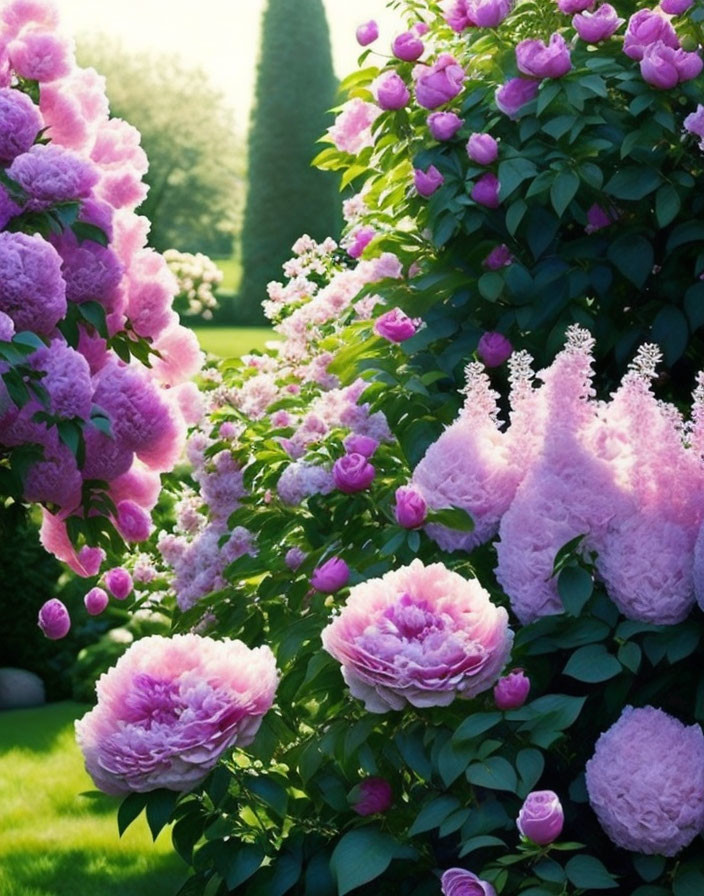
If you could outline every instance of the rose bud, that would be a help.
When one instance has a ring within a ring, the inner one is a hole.
[[[421,37],[428,33],[430,29],[428,25],[424,22],[418,22],[413,26],[411,30],[420,37]]]
[[[322,593],[333,593],[345,587],[349,580],[350,571],[348,566],[342,558],[333,556],[323,564],[317,567],[314,571],[311,578],[311,584],[314,589]]]
[[[116,527],[126,542],[142,542],[148,539],[152,529],[152,523],[150,514],[137,504],[129,499],[118,502],[117,509]]]
[[[470,136],[467,145],[467,152],[470,159],[480,165],[489,165],[496,161],[498,154],[498,144],[494,137],[489,134],[483,133],[475,133]]]
[[[377,103],[382,110],[397,110],[405,107],[408,103],[410,98],[410,94],[406,85],[402,78],[395,71],[391,71],[381,75],[374,83],[373,90]]]
[[[424,45],[417,35],[409,31],[398,35],[394,40],[392,46],[392,51],[398,59],[409,62],[416,61],[422,54],[424,50]]]
[[[511,79],[495,91],[495,101],[498,108],[505,114],[513,119],[517,117],[520,109],[537,95],[539,88],[539,83],[534,80],[517,77]]]
[[[497,332],[487,331],[482,336],[479,341],[477,352],[478,356],[487,367],[497,367],[504,363],[510,356],[513,351],[512,345],[506,337]]]
[[[444,896],[497,896],[494,888],[489,882],[482,880],[472,873],[461,868],[452,868],[444,872],[441,879],[441,891]]]
[[[514,669],[508,675],[502,676],[494,687],[494,698],[497,708],[504,711],[521,707],[525,702],[531,687],[530,679],[525,674],[522,669]]]
[[[427,505],[425,500],[417,489],[407,486],[397,488],[395,495],[396,500],[395,509],[395,516],[399,525],[406,529],[414,529],[423,525],[427,516]]]
[[[553,842],[561,834],[564,823],[564,813],[558,796],[553,791],[534,791],[529,794],[524,802],[517,819],[517,825],[520,832],[523,836],[537,844],[543,846]]]
[[[505,244],[500,244],[494,248],[484,260],[483,263],[489,270],[495,271],[510,265],[514,260],[508,248]]]
[[[133,583],[130,573],[125,569],[121,567],[117,567],[112,569],[105,573],[104,579],[107,590],[118,600],[125,600],[131,592],[133,587]]]
[[[419,195],[424,198],[430,197],[444,182],[444,177],[435,166],[430,165],[425,172],[420,169],[414,169],[414,185]]]
[[[492,209],[498,208],[500,204],[499,196],[500,184],[496,176],[492,173],[486,173],[481,176],[474,185],[471,192],[471,198],[479,204]]]
[[[439,141],[446,141],[451,139],[463,125],[463,119],[454,112],[434,112],[429,115],[427,120],[430,131],[433,138]]]
[[[41,606],[38,616],[38,625],[47,638],[53,640],[59,640],[66,636],[70,629],[71,625],[70,617],[66,607],[59,599],[50,599]]]
[[[516,60],[519,71],[525,75],[536,78],[559,78],[569,72],[572,67],[569,48],[561,34],[553,33],[547,46],[542,40],[530,39],[521,41],[516,48]]]
[[[298,547],[292,547],[287,552],[285,556],[285,561],[286,565],[290,570],[295,571],[302,565],[306,557],[305,551]]]
[[[359,454],[367,458],[371,457],[379,446],[379,442],[375,439],[361,434],[353,433],[346,437],[343,443],[346,453],[354,453]]]
[[[346,494],[351,494],[368,489],[375,476],[375,469],[364,456],[356,453],[350,453],[335,461],[332,470],[333,478],[336,488]]]
[[[84,596],[84,604],[88,613],[93,616],[100,615],[105,609],[109,602],[109,597],[105,590],[99,587],[94,587]]]
[[[418,320],[409,318],[400,308],[395,308],[381,315],[376,321],[374,326],[374,330],[377,334],[390,341],[396,343],[400,343],[414,336],[417,330],[419,324]]]
[[[367,46],[376,40],[379,35],[378,25],[375,20],[371,20],[358,26],[356,30],[356,38],[358,43],[362,46]]]
[[[351,792],[349,800],[353,810],[360,816],[366,816],[386,812],[391,806],[393,799],[392,789],[388,781],[379,777],[369,777],[360,782]]]

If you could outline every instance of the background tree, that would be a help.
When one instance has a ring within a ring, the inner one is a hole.
[[[173,247],[182,251],[201,252],[216,257],[227,257],[232,254],[241,219],[244,170],[244,146],[222,94],[212,87],[203,73],[186,67],[172,56],[133,54],[104,38],[82,40],[79,46],[79,63],[92,66],[105,75],[112,114],[128,121],[140,130],[150,166],[145,179],[151,190],[138,211],[151,219],[150,244],[160,252]]]
[[[281,277],[281,265],[290,257],[290,248],[301,233],[307,233],[318,240],[338,233],[340,204],[335,177],[309,167],[315,152],[315,142],[333,120],[326,112],[334,104],[336,85],[332,64],[328,26],[322,0],[270,0],[264,14],[257,82],[248,143],[248,186],[242,240],[243,277],[240,293],[241,322],[256,323],[264,320],[260,306],[268,282]]]

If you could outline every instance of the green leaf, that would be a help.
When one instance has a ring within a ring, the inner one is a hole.
[[[642,879],[649,883],[657,879],[663,872],[666,866],[666,861],[664,857],[655,855],[632,855],[633,864],[637,872]]]
[[[638,288],[642,287],[652,271],[654,260],[654,254],[652,244],[642,236],[626,234],[615,239],[609,246],[607,256],[616,269]]]
[[[514,235],[523,218],[527,209],[527,205],[524,200],[518,199],[508,207],[505,220],[507,231],[512,235]]]
[[[233,890],[253,875],[261,865],[265,857],[264,850],[259,846],[252,844],[241,845],[235,841],[228,841],[230,856],[225,863],[218,861],[217,866],[229,889]]]
[[[532,790],[544,771],[545,763],[543,755],[539,750],[528,748],[520,751],[516,758],[516,767],[521,779],[521,796],[526,796]]]
[[[443,795],[431,801],[430,803],[423,807],[415,819],[409,830],[409,836],[414,836],[437,828],[461,805],[458,799],[452,796],[447,795]]]
[[[334,849],[330,861],[330,867],[338,887],[338,896],[344,896],[352,890],[373,880],[382,875],[394,858],[409,858],[415,855],[415,851],[403,847],[390,835],[382,832],[375,827],[364,827],[350,831],[343,836]]]
[[[704,872],[696,869],[691,869],[682,868],[675,878],[673,886],[673,892],[674,896],[700,896],[704,891]]]
[[[442,525],[461,532],[470,532],[474,530],[474,522],[471,516],[463,509],[454,507],[438,510],[430,511],[427,516],[427,522]]]
[[[642,652],[640,647],[634,642],[627,642],[619,648],[617,656],[619,661],[630,671],[635,674],[637,673],[639,668],[642,657]]]
[[[88,241],[92,241],[106,248],[109,242],[107,235],[101,228],[88,222],[77,221],[71,225],[71,229],[79,242]]]
[[[581,855],[572,857],[567,863],[565,869],[569,880],[576,887],[587,890],[594,889],[609,889],[618,886],[617,882],[600,860],[588,855]]]
[[[662,177],[658,171],[654,169],[640,166],[630,166],[619,169],[606,185],[606,192],[618,199],[636,201],[642,199],[659,187],[662,182]]]
[[[669,366],[679,359],[685,351],[689,337],[689,329],[686,318],[680,309],[674,306],[666,305],[660,309],[652,325],[652,338],[660,346],[663,351],[665,363]]]
[[[505,758],[498,756],[492,756],[481,762],[475,763],[469,766],[466,772],[467,781],[476,785],[496,790],[503,790],[515,793],[517,788],[518,782],[514,768]]]
[[[566,566],[560,572],[557,581],[558,592],[565,608],[569,615],[576,617],[580,614],[593,592],[593,580],[589,572],[580,566]]]
[[[682,223],[675,227],[667,241],[666,250],[667,254],[680,246],[690,242],[696,242],[704,240],[704,223],[696,220],[691,220]]]
[[[164,789],[158,789],[149,793],[146,808],[146,815],[148,824],[154,841],[162,829],[169,822],[178,798],[178,793]]]
[[[580,181],[578,176],[572,171],[567,170],[560,173],[553,182],[550,190],[551,204],[560,218],[567,209],[574,198],[578,190]]]
[[[696,330],[704,324],[704,282],[699,282],[690,287],[685,293],[684,304],[685,310],[692,332]]]
[[[622,671],[622,667],[617,658],[607,652],[604,644],[591,644],[578,649],[569,659],[563,670],[564,674],[583,682],[594,683],[602,682],[614,677]]]
[[[672,222],[677,216],[681,207],[681,201],[677,191],[671,184],[665,184],[657,190],[655,208],[658,225],[663,228]]]
[[[508,159],[499,164],[498,174],[498,178],[500,186],[499,197],[502,202],[509,197],[520,184],[527,179],[534,177],[537,173],[537,168],[533,162],[523,157],[519,157]]]
[[[460,743],[470,741],[488,731],[501,721],[502,717],[500,712],[488,712],[484,713],[474,713],[468,716],[457,728],[452,737],[453,742]]]
[[[246,787],[269,807],[280,817],[285,817],[288,803],[288,795],[284,787],[278,782],[269,777],[263,775],[246,779]]]
[[[481,296],[490,302],[495,302],[500,296],[504,287],[504,279],[498,272],[487,272],[480,277],[478,283],[478,289]]]
[[[143,793],[132,793],[123,800],[118,810],[117,818],[119,835],[121,837],[134,820],[139,816],[146,805],[147,801],[147,794]]]

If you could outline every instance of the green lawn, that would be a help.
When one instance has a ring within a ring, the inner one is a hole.
[[[215,327],[205,328],[193,327],[203,350],[221,358],[231,358],[238,357],[256,349],[263,349],[265,342],[275,337],[271,330],[265,327]]]
[[[0,893],[4,896],[173,896],[187,877],[186,865],[172,852],[169,830],[163,831],[154,845],[143,815],[130,827],[121,840],[117,835],[116,808],[120,801],[100,794],[79,795],[95,788],[83,768],[82,758],[74,741],[73,721],[89,708],[81,704],[64,702],[37,709],[0,712]]]
[[[224,276],[222,282],[219,286],[219,289],[225,292],[236,293],[239,287],[242,272],[241,263],[237,258],[232,257],[225,259],[213,259],[216,266],[222,271]]]

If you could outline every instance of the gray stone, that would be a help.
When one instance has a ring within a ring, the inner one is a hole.
[[[45,689],[42,680],[35,674],[21,669],[6,667],[0,669],[0,710],[7,709],[28,708],[45,704]]]

